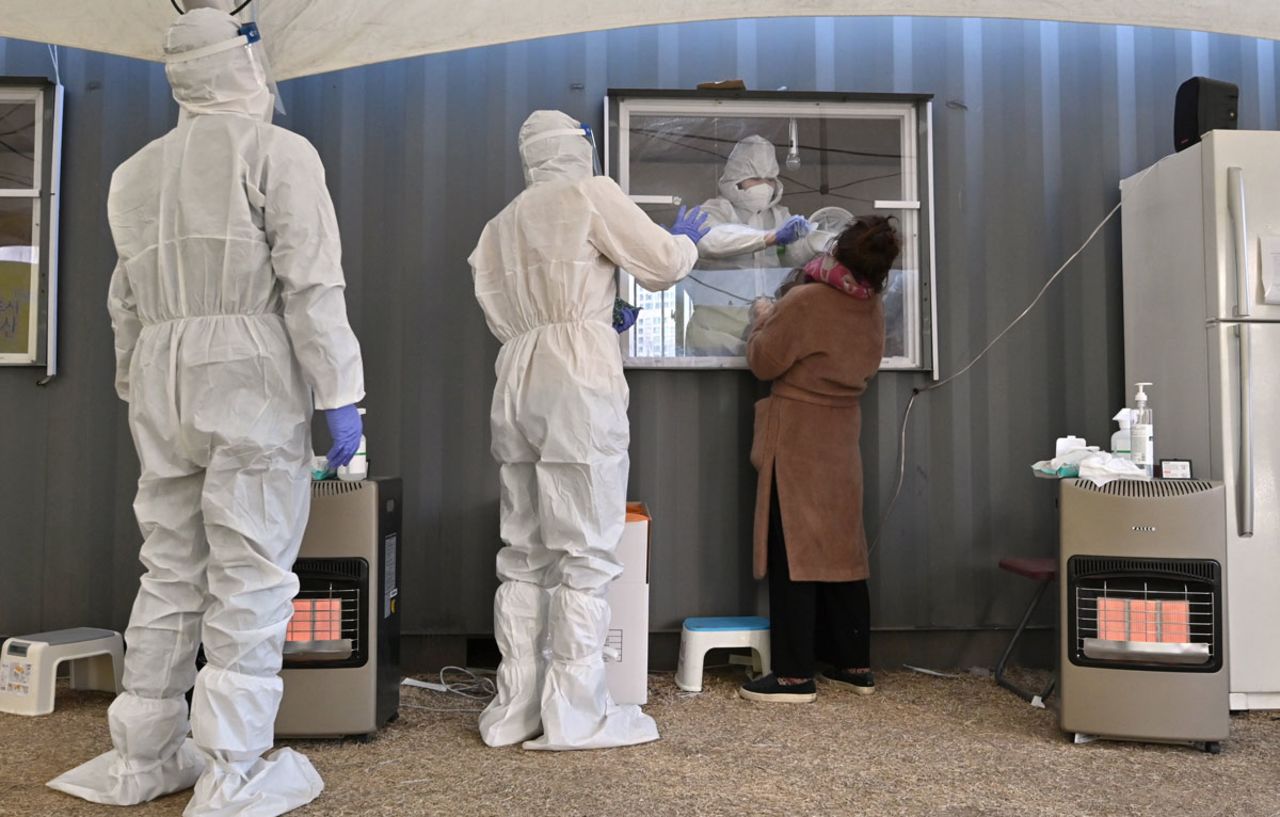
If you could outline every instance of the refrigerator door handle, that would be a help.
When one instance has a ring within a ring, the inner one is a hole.
[[[1240,488],[1238,528],[1240,538],[1252,538],[1254,529],[1254,512],[1255,480],[1252,433],[1251,324],[1245,323],[1235,327],[1239,343],[1240,424],[1239,483]]]
[[[1228,176],[1228,207],[1232,222],[1235,252],[1235,268],[1237,289],[1235,315],[1239,317],[1249,317],[1251,313],[1251,298],[1249,290],[1249,262],[1251,254],[1249,249],[1247,223],[1245,189],[1242,169],[1238,167],[1229,167],[1227,172]]]

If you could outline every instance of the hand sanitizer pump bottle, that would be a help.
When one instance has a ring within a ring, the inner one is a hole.
[[[1131,450],[1134,463],[1144,469],[1148,476],[1154,475],[1155,460],[1153,414],[1149,406],[1145,387],[1153,385],[1148,382],[1137,382],[1138,391],[1135,397],[1135,406],[1132,417],[1133,423],[1131,430]]]

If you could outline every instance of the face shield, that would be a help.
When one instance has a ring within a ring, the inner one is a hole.
[[[579,128],[556,128],[540,132],[523,140],[521,144],[523,148],[549,138],[561,136],[583,136],[590,142],[592,156],[593,174],[597,176],[602,175],[602,171],[597,147],[592,129],[586,123],[580,123]]]

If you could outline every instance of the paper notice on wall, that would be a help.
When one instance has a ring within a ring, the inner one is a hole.
[[[31,692],[30,686],[33,664],[28,662],[10,661],[0,662],[0,692],[21,696],[28,696]]]
[[[1268,304],[1280,304],[1280,237],[1263,237],[1261,241],[1261,273],[1264,301]]]

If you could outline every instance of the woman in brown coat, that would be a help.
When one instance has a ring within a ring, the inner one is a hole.
[[[757,319],[748,341],[747,356],[751,369],[760,379],[773,381],[771,396],[757,403],[752,460],[759,472],[754,533],[755,576],[769,578],[773,674],[745,684],[739,692],[744,698],[759,701],[809,702],[816,698],[815,665],[820,658],[833,666],[823,677],[867,694],[875,690],[869,659],[868,551],[863,521],[863,475],[859,447],[860,397],[879,368],[884,348],[884,316],[881,295],[901,242],[891,222],[883,217],[863,217],[840,234],[829,254],[820,255],[804,268],[800,282],[776,302],[760,301],[753,308]]]

